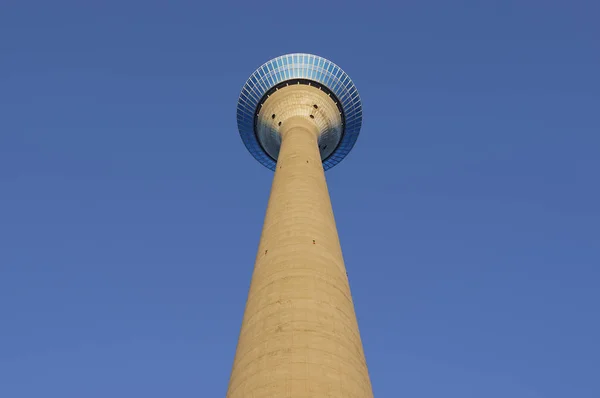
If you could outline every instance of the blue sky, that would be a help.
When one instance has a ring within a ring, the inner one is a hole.
[[[327,174],[374,390],[377,398],[551,398],[600,396],[600,185],[600,51],[599,4],[593,1],[459,1],[349,2],[105,1],[101,2],[4,0],[0,6],[0,396],[10,398],[183,397],[221,397],[225,395],[272,176],[245,149],[236,130],[235,108],[240,89],[253,70],[272,57],[291,52],[311,52],[336,62],[352,77],[365,105],[363,130],[351,154]]]

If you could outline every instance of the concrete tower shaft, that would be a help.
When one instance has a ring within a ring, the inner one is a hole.
[[[293,113],[282,122],[279,131],[281,140],[272,187],[227,394],[227,398],[298,398],[303,397],[358,398],[372,397],[372,391],[325,177],[319,140],[323,129],[313,118]]]

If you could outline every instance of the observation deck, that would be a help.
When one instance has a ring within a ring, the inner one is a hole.
[[[280,130],[287,119],[299,116],[304,117],[314,122],[319,132],[318,145],[324,170],[328,170],[340,162],[350,152],[358,137],[362,122],[362,106],[358,91],[349,77],[340,67],[328,60],[314,55],[298,53],[280,56],[265,63],[252,74],[245,84],[239,98],[237,108],[237,120],[239,132],[247,149],[259,162],[271,170],[275,169],[281,143]]]

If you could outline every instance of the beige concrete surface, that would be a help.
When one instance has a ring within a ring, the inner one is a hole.
[[[319,137],[319,145],[321,149],[321,160],[331,155],[341,140],[344,128],[342,121],[342,116],[336,104],[329,94],[316,87],[303,84],[293,84],[279,89],[270,95],[259,109],[255,131],[258,138],[265,151],[273,158],[277,159],[281,144],[280,123],[293,117],[300,116],[311,120],[317,126]]]
[[[317,142],[318,129],[310,119],[296,116],[282,122],[281,131],[282,141],[261,237],[227,394],[227,398],[306,398],[310,397],[351,398],[373,397],[371,386],[330,200]]]

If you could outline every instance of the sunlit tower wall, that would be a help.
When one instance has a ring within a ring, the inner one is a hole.
[[[256,70],[243,87],[237,106],[238,128],[245,146],[260,163],[275,172],[227,393],[227,398],[297,398],[304,397],[354,398],[373,397],[372,390],[324,172],[339,163],[350,151],[356,142],[362,122],[362,107],[358,92],[348,75],[335,64],[323,58],[307,54],[289,54],[271,60]]]

